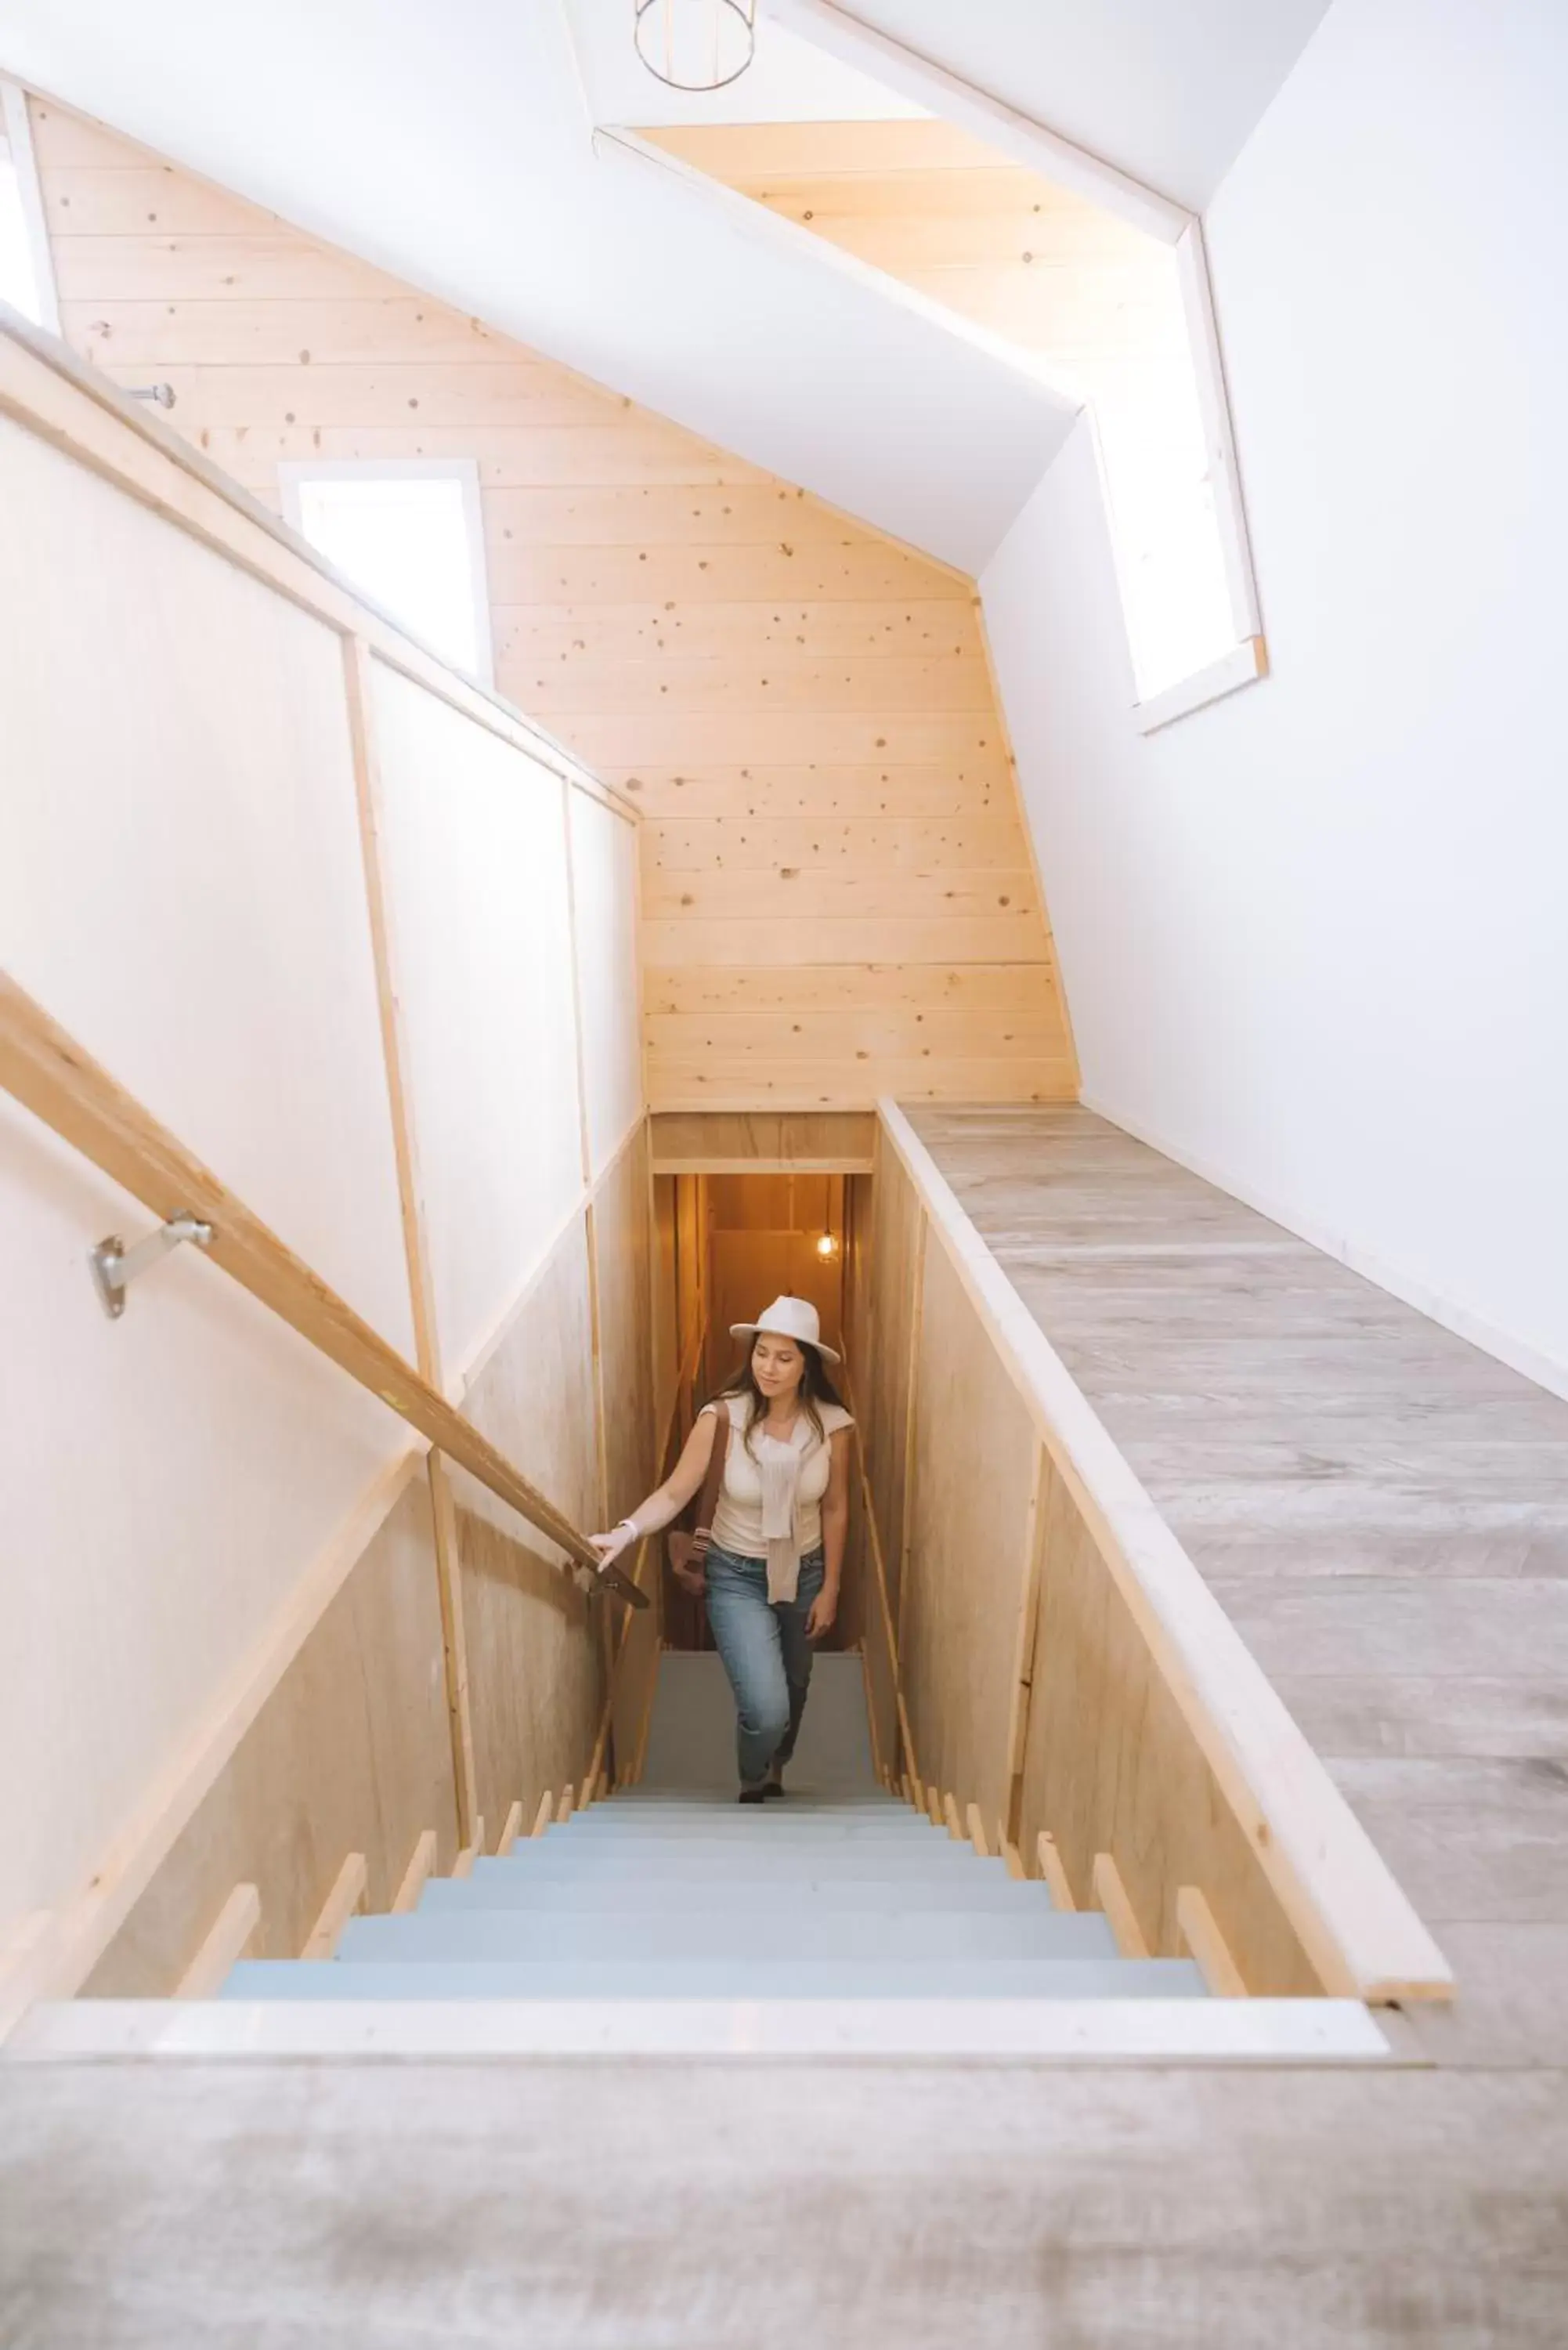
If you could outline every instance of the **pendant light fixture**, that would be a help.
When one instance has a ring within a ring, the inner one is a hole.
[[[641,61],[655,77],[673,89],[690,92],[715,91],[737,80],[753,60],[755,49],[756,0],[633,0],[635,46]]]

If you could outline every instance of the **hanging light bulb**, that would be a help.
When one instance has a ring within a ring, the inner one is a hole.
[[[715,91],[738,79],[754,56],[756,0],[634,0],[634,43],[644,66],[668,87],[685,91]]]
[[[837,1258],[839,1252],[839,1243],[837,1236],[831,1232],[825,1232],[818,1237],[815,1245],[815,1251],[819,1259],[825,1262],[832,1262]]]

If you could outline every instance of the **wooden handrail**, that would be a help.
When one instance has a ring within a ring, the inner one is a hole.
[[[206,1253],[223,1270],[306,1340],[620,1597],[645,1607],[648,1599],[618,1568],[605,1568],[586,1537],[513,1464],[143,1107],[5,972],[0,972],[0,1086],[163,1222],[186,1210],[213,1228]]]
[[[878,1102],[882,1131],[1015,1387],[1190,1734],[1209,1765],[1283,1912],[1329,1992],[1376,2002],[1452,1997],[1453,1976],[1437,1944],[1299,1727],[981,1237],[906,1116],[891,1099]]]

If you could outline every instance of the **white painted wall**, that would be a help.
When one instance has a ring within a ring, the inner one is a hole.
[[[570,806],[577,968],[583,1036],[587,1134],[592,1174],[602,1174],[644,1107],[638,941],[638,841],[631,826],[600,804],[574,792]]]
[[[410,1318],[337,636],[9,420],[0,436],[0,963],[397,1347],[410,1347]],[[410,1432],[194,1252],[182,1251],[137,1283],[119,1322],[108,1321],[88,1282],[87,1251],[111,1232],[134,1242],[152,1226],[147,1211],[0,1095],[0,1918],[67,1897],[151,1790]]]
[[[9,420],[0,420],[0,963],[401,1352],[411,1349],[411,1326],[345,700],[342,643],[337,633]]]
[[[1127,723],[1131,683],[1089,451],[1080,428],[983,574],[984,603],[1052,910],[1090,1101],[1537,1375],[1568,1382],[1568,806],[1562,719],[1563,548],[1568,536],[1568,313],[1563,301],[1562,223],[1568,214],[1568,14],[1531,0],[1338,0],[1220,193],[1207,224],[1274,677],[1146,741]]]
[[[384,876],[404,1022],[443,1376],[460,1375],[541,1263],[584,1191],[562,779],[379,663],[372,673],[382,773]],[[628,1019],[635,1035],[635,993]]]

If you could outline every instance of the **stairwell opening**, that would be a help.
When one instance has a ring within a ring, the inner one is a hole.
[[[828,1170],[738,1171],[732,1168],[655,1177],[659,1251],[656,1321],[662,1378],[672,1380],[677,1400],[667,1471],[703,1403],[724,1388],[742,1358],[742,1343],[731,1336],[731,1326],[753,1317],[773,1297],[785,1294],[804,1298],[816,1308],[825,1342],[846,1357],[847,1267],[857,1227],[864,1228],[872,1178]],[[681,1589],[666,1563],[662,1570],[665,1648],[680,1651],[711,1650],[712,1639],[701,1604]],[[829,1650],[853,1647],[858,1639],[859,1559],[852,1534],[839,1620],[823,1645]],[[846,1359],[845,1385],[853,1398],[855,1366]]]

